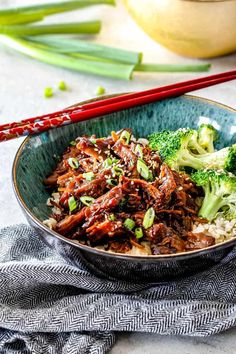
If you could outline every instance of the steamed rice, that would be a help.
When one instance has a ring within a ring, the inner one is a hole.
[[[236,219],[232,219],[230,222],[222,217],[222,214],[219,213],[218,217],[210,223],[205,224],[199,223],[195,223],[193,227],[193,232],[196,233],[203,232],[207,233],[215,238],[216,244],[219,243],[232,239],[236,236]]]

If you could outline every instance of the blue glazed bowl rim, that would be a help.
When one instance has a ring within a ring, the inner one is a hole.
[[[25,146],[30,139],[34,138],[34,136],[28,136],[24,140],[20,146],[17,151],[13,162],[12,173],[12,183],[14,192],[17,200],[20,206],[23,210],[27,216],[33,223],[34,225],[45,233],[47,233],[63,242],[80,249],[82,252],[82,250],[93,253],[95,255],[102,255],[107,257],[123,259],[130,259],[130,260],[134,259],[142,261],[148,260],[165,261],[169,260],[174,261],[182,260],[198,256],[223,249],[232,246],[236,243],[236,238],[234,239],[228,240],[203,249],[164,255],[135,255],[116,253],[110,253],[104,250],[99,249],[84,245],[67,238],[52,230],[47,227],[42,221],[37,218],[27,206],[19,190],[17,182],[17,168],[21,154]],[[214,105],[232,112],[236,114],[236,109],[221,103],[208,99],[197,96],[191,95],[183,95],[182,97],[192,100],[203,102]],[[81,102],[73,106],[83,105],[82,104],[103,99],[110,97],[118,96],[125,93],[120,93],[118,94],[109,95]]]

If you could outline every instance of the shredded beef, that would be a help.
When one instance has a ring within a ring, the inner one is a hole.
[[[214,238],[204,233],[192,233],[194,221],[199,221],[198,214],[199,206],[196,202],[196,198],[200,197],[202,192],[191,180],[188,175],[171,170],[166,164],[162,162],[158,153],[132,139],[129,143],[122,138],[122,132],[112,132],[111,136],[104,138],[89,137],[85,136],[76,139],[76,145],[68,148],[54,171],[44,182],[49,187],[60,194],[59,203],[51,202],[61,210],[61,216],[56,216],[57,223],[55,230],[65,236],[91,246],[103,245],[106,250],[122,253],[129,252],[132,247],[143,249],[142,241],[148,242],[153,255],[179,253],[209,247],[215,243]],[[150,207],[155,213],[152,225],[146,228],[144,221],[145,214]],[[137,166],[140,159],[147,169],[148,175],[143,175]],[[70,200],[72,196],[76,204],[75,208],[70,211]],[[69,162],[68,158],[74,158],[77,163],[74,167]],[[141,237],[137,232],[137,227],[141,229]],[[128,133],[132,133],[130,129],[125,129]]]

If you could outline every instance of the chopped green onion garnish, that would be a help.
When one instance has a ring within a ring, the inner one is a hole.
[[[127,145],[128,143],[129,145],[131,135],[128,131],[124,130],[121,135],[120,138],[120,139],[125,141]]]
[[[110,214],[108,218],[110,221],[115,221],[115,215],[114,214]]]
[[[138,173],[145,179],[148,180],[150,175],[150,171],[144,161],[140,159],[138,159],[137,166]]]
[[[134,220],[133,220],[129,218],[127,218],[124,222],[125,229],[126,228],[130,230],[130,231],[135,227],[135,223]]]
[[[53,89],[50,87],[46,87],[44,90],[44,96],[47,98],[49,98],[53,96]]]
[[[119,176],[123,174],[123,172],[122,168],[118,167],[119,166],[114,166],[113,169],[114,175]]]
[[[111,185],[112,186],[116,186],[117,185],[117,181],[114,179],[107,179],[107,184]]]
[[[96,94],[97,96],[102,95],[105,93],[105,88],[101,86],[98,86],[97,91],[96,89]]]
[[[141,147],[138,143],[138,145],[136,145],[135,150],[135,154],[138,155],[138,156],[141,160],[143,157],[143,152]]]
[[[153,181],[154,179],[152,172],[149,170],[149,175],[148,179],[149,181]]]
[[[66,91],[67,90],[67,86],[65,82],[64,81],[60,81],[58,85],[58,88],[62,91]]]
[[[143,227],[146,229],[150,228],[153,225],[155,216],[155,211],[153,207],[152,207],[148,209],[145,214],[143,221]]]
[[[109,156],[103,163],[104,168],[108,168],[112,165],[113,161]]]
[[[93,203],[95,199],[89,196],[83,196],[81,197],[80,198],[81,201],[84,205],[89,206]]]
[[[141,227],[137,227],[139,228],[136,228],[134,232],[135,232],[135,235],[137,239],[139,239],[143,237],[143,231]]]
[[[79,167],[79,163],[77,159],[73,157],[74,158],[70,158],[67,160],[69,165],[70,165],[71,168],[76,169]]]
[[[76,146],[76,141],[71,141],[70,144],[72,146]]]
[[[113,158],[112,161],[113,164],[117,164],[115,163],[119,162],[119,159],[115,158]]]
[[[96,143],[96,139],[95,138],[91,138],[89,139],[92,144],[95,145]]]
[[[71,196],[68,200],[68,203],[69,209],[71,212],[76,209],[77,205],[76,201],[74,197],[75,196]]]
[[[83,173],[83,177],[88,181],[92,181],[94,178],[94,173],[92,172],[86,172],[88,173]]]

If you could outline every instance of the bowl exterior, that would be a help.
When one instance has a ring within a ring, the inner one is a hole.
[[[186,56],[200,58],[209,58],[227,54],[236,51],[236,0],[211,1],[153,0],[123,0],[124,3],[130,14],[143,30],[155,40],[167,48],[179,54]]]
[[[119,254],[113,254],[82,245],[66,238],[49,229],[41,222],[50,215],[50,208],[46,208],[46,201],[50,194],[45,188],[42,181],[52,170],[56,165],[58,156],[60,156],[68,145],[70,141],[83,134],[91,134],[95,133],[99,136],[104,136],[112,130],[116,130],[126,127],[132,127],[136,136],[145,136],[154,131],[166,129],[175,129],[189,126],[195,128],[202,122],[211,122],[221,131],[221,136],[225,145],[234,143],[236,139],[236,112],[232,109],[217,104],[213,102],[188,96],[165,100],[151,104],[138,107],[91,120],[86,122],[82,122],[56,129],[27,138],[20,147],[15,159],[13,169],[13,186],[18,200],[28,220],[45,242],[55,249],[75,265],[82,263],[98,275],[103,276],[114,277],[125,280],[148,281],[156,281],[180,276],[187,273],[189,274],[211,266],[222,259],[225,255],[231,251],[235,244],[235,239],[203,250],[173,255],[138,257]]]

